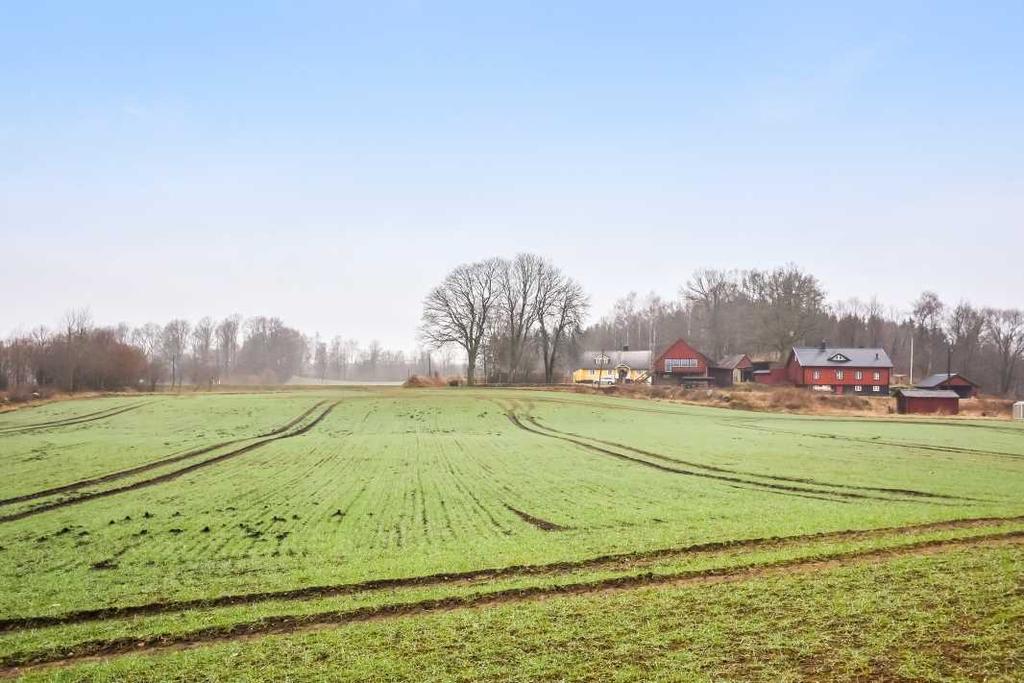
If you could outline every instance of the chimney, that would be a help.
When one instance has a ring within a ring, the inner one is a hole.
[[[629,350],[629,344],[625,344],[624,346],[623,344],[622,351],[624,352],[628,352]]]
[[[827,341],[826,339],[822,339],[819,346],[819,350],[822,352],[825,352],[827,347]]]
[[[877,351],[875,354],[875,361],[880,360],[880,355]]]

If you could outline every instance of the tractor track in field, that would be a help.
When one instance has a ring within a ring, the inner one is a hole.
[[[0,660],[0,675],[8,677],[18,676],[30,670],[72,665],[89,661],[102,661],[126,654],[170,652],[219,643],[249,640],[274,635],[301,634],[350,624],[492,606],[525,603],[560,597],[604,594],[662,585],[679,587],[700,586],[743,581],[774,576],[793,576],[857,565],[876,564],[903,557],[932,555],[964,548],[1015,545],[1024,542],[1024,530],[967,538],[922,541],[892,548],[844,551],[813,556],[722,568],[679,572],[657,575],[646,573],[565,584],[505,589],[489,592],[330,611],[311,614],[271,616],[225,626],[211,626],[182,633],[92,640],[55,650],[17,653]]]
[[[0,506],[4,506],[46,497],[112,481],[148,471],[164,466],[202,455],[212,451],[246,441],[270,437],[289,430],[327,401],[320,401],[297,417],[283,425],[264,433],[253,436],[237,438],[205,446],[182,453],[169,456],[134,467],[63,485],[0,500]]]
[[[167,482],[204,467],[222,462],[242,455],[279,440],[285,439],[305,434],[319,424],[342,401],[338,400],[332,403],[315,418],[305,425],[293,431],[265,438],[259,441],[164,474],[115,488],[87,493],[77,497],[53,502],[33,508],[0,516],[0,523],[8,523],[53,510],[80,504],[88,501],[111,496]],[[311,414],[312,409],[305,414]]]
[[[757,481],[736,476],[705,471],[695,471],[658,463],[624,454],[596,445],[585,440],[543,431],[540,427],[530,427],[521,420],[514,410],[503,407],[507,418],[517,427],[531,433],[553,439],[561,440],[598,453],[663,471],[688,476],[721,481],[733,486],[775,494],[809,498],[831,502],[849,502],[849,500],[876,500],[888,502],[927,502],[920,500],[913,500],[840,490],[824,491],[788,484]],[[937,505],[942,503],[926,501]]]
[[[602,555],[581,559],[530,565],[517,565],[406,577],[372,579],[367,581],[289,589],[224,595],[213,597],[81,610],[55,615],[16,617],[0,619],[0,634],[23,630],[180,612],[192,610],[254,605],[267,602],[319,599],[357,593],[409,588],[439,586],[480,581],[491,581],[521,577],[558,575],[582,570],[607,569],[672,558],[734,550],[761,550],[817,542],[861,541],[898,534],[905,535],[941,531],[950,531],[1024,522],[1024,515],[1007,517],[983,517],[870,529],[857,529],[709,542],[680,547]]]
[[[154,402],[152,401],[145,401],[136,404],[103,410],[63,419],[29,425],[14,426],[0,430],[0,437],[18,435],[40,430],[81,424],[98,421],[126,413],[143,407]]]
[[[762,474],[747,471],[730,469],[692,462],[615,442],[556,429],[542,424],[534,415],[526,414],[526,420],[539,428],[558,434],[586,440],[643,455],[700,469],[716,472],[776,481],[833,488],[848,489],[895,495],[903,495],[913,497],[977,502],[977,499],[933,493],[910,489],[862,486],[850,484],[836,484],[808,478],[801,478]]]
[[[559,531],[563,531],[569,528],[535,516],[506,504],[504,506],[518,517],[525,522],[546,532]]]
[[[821,434],[779,429],[753,424],[743,421],[738,421],[731,426],[738,428],[772,434],[782,434],[830,440],[835,440],[872,445],[877,445],[917,450],[923,450],[954,454],[994,456],[1018,459],[1024,458],[1024,453],[1015,453],[967,448],[952,446],[944,446],[906,442],[886,441],[878,439],[836,435],[832,434]]]

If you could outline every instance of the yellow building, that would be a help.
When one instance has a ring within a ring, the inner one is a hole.
[[[623,351],[585,351],[580,354],[572,378],[574,383],[608,384],[621,383],[650,382],[652,351]]]

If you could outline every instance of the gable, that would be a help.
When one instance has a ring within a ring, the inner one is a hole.
[[[828,358],[828,362],[839,363],[845,363],[850,361],[849,357],[840,352],[837,352]]]
[[[688,359],[697,361],[697,366],[702,366],[707,367],[709,364],[707,358],[702,354],[691,346],[684,340],[680,338],[668,347],[657,359],[656,365],[659,369],[664,368],[666,359],[677,360]]]

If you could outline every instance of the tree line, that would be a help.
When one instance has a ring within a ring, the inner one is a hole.
[[[347,380],[402,379],[419,368],[420,358],[407,359],[402,352],[392,352],[374,341],[364,350],[357,342],[337,337],[327,343],[306,336],[275,317],[256,316],[245,319],[235,314],[217,321],[207,316],[195,322],[177,318],[164,324],[97,326],[86,309],[68,311],[57,328],[40,327],[27,334],[14,335],[0,342],[0,390],[33,390],[39,386],[66,392],[93,390],[103,391],[130,388],[155,390],[158,385],[179,388],[185,383],[198,388],[224,383],[278,384],[300,375],[315,380]]]
[[[895,372],[918,378],[949,369],[969,377],[989,393],[1024,395],[1024,311],[977,306],[965,301],[950,305],[933,292],[926,291],[906,309],[885,306],[876,299],[827,302],[825,289],[816,277],[792,264],[768,270],[726,270],[706,268],[695,271],[670,300],[653,293],[641,298],[633,291],[617,301],[609,314],[583,331],[582,342],[587,348],[615,349],[627,344],[634,349],[660,351],[677,338],[682,336],[714,360],[739,352],[783,363],[792,345],[815,345],[824,340],[835,346],[884,347],[894,362]],[[910,362],[913,341],[913,369]]]

